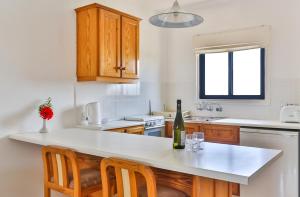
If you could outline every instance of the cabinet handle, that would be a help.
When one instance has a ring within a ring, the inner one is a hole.
[[[114,67],[114,69],[119,70],[126,70],[126,67],[118,66],[116,67]]]

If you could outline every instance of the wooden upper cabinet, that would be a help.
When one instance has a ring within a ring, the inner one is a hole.
[[[97,4],[93,4],[76,9],[77,19],[77,81],[101,81],[111,83],[131,83],[136,82],[138,78],[139,62],[139,25],[140,19],[114,9]]]
[[[98,20],[97,21],[98,13],[98,9],[96,8],[86,10],[77,12],[77,76],[78,80],[96,80],[97,75],[98,71],[98,42],[97,44],[98,32],[97,26]]]
[[[121,64],[120,52],[121,46],[120,41],[121,34],[120,30],[121,22],[121,16],[118,14],[100,8],[99,22],[100,20],[99,29],[99,35],[100,41],[99,39],[100,51],[100,76],[107,77],[121,77],[121,72],[120,68]]]
[[[124,78],[138,78],[139,58],[139,22],[135,20],[126,17],[122,17],[122,65],[123,69],[122,76]]]

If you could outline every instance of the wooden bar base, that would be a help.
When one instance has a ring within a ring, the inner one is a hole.
[[[228,182],[224,181],[207,178],[205,177],[195,176],[188,174],[172,171],[156,168],[151,167],[155,175],[157,184],[162,185],[176,189],[181,191],[192,197],[232,197],[233,193],[232,187],[233,183]],[[99,169],[99,165],[102,158],[84,154],[78,153],[78,157],[81,168],[92,168]]]
[[[166,170],[156,168],[152,168],[156,176],[157,184],[163,185],[169,187],[185,192],[188,196],[197,197],[232,197],[233,194],[232,187],[233,184],[225,181],[218,180],[197,176],[195,176],[188,174],[177,172]]]
[[[218,180],[202,177],[197,176],[193,176],[193,182],[192,197],[232,197],[232,187],[231,183],[224,181]]]

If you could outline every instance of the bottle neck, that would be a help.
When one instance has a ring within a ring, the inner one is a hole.
[[[181,104],[179,103],[177,103],[177,112],[181,112]]]

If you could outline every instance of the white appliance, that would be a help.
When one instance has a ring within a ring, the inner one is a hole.
[[[145,115],[140,115],[136,116],[131,116],[125,117],[125,120],[130,121],[140,121],[144,122],[145,127],[145,131],[144,133],[145,135],[154,136],[161,136],[161,137],[165,136],[164,127],[165,127],[165,123],[164,116]]]
[[[283,151],[283,154],[276,160],[268,166],[259,174],[250,181],[249,185],[241,185],[241,197],[298,197],[299,193],[298,189],[299,183],[298,177],[299,173],[299,131],[287,131],[275,129],[267,129],[245,128],[241,128],[240,135],[241,145],[248,146],[266,148],[275,149],[279,149]]]
[[[282,107],[280,113],[280,120],[281,122],[294,123],[300,123],[300,107],[299,105],[289,104]]]
[[[101,125],[102,118],[101,115],[101,111],[100,102],[94,102],[86,104],[85,108],[86,112],[86,116],[87,118],[88,124],[93,125]]]

